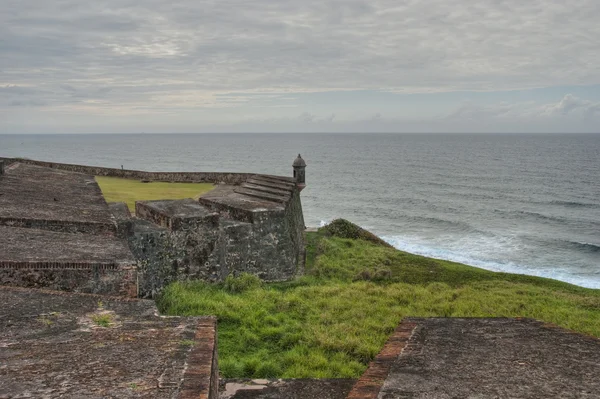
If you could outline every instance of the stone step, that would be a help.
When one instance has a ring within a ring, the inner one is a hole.
[[[245,183],[268,187],[292,193],[294,188],[286,185],[278,184],[280,183],[252,178]]]
[[[290,191],[283,190],[267,186],[259,185],[251,183],[242,183],[241,187],[250,189],[267,193],[284,197],[290,197]]]
[[[237,187],[234,191],[239,194],[241,194],[265,200],[274,202],[285,203],[289,201],[289,196],[287,197],[276,195],[270,194],[263,192],[249,189],[242,187]]]
[[[296,183],[292,181],[282,177],[267,175],[255,175],[250,178],[252,179],[274,183],[287,186],[287,187],[294,188]]]
[[[251,209],[245,209],[238,205],[234,203],[227,203],[221,198],[204,197],[200,197],[198,200],[199,203],[205,206],[214,211],[222,213],[220,215],[221,219],[222,218],[241,221],[251,223],[253,222],[253,213]]]

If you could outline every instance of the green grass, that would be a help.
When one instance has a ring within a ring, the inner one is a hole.
[[[162,311],[172,315],[216,315],[218,319],[218,343],[220,371],[224,377],[257,378],[357,378],[378,352],[401,319],[406,316],[477,317],[528,317],[550,322],[584,333],[600,337],[600,290],[585,289],[553,280],[527,276],[491,272],[455,263],[409,254],[369,241],[336,237],[324,228],[317,233],[307,233],[307,275],[291,282],[274,284],[255,284],[245,275],[237,283],[230,278],[227,284],[213,285],[197,282],[171,284],[158,301]]]
[[[107,202],[125,202],[131,211],[135,211],[135,201],[169,199],[175,199],[194,198],[213,189],[214,185],[210,183],[180,183],[158,182],[143,183],[138,180],[125,179],[114,177],[105,177],[97,176],[96,180],[100,187]]]
[[[95,314],[91,316],[92,321],[97,325],[97,326],[106,328],[111,326],[114,322],[114,316],[111,314],[106,313],[104,314]]]

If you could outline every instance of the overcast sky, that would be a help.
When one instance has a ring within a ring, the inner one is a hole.
[[[600,132],[600,0],[293,0],[169,0],[0,0],[0,133],[177,132],[290,132],[295,131],[430,132]]]

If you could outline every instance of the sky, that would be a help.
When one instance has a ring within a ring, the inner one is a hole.
[[[15,133],[345,132],[600,132],[600,1],[596,0],[252,0],[93,0],[0,0],[0,134]]]

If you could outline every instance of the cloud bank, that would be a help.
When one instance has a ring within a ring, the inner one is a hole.
[[[432,1],[402,0],[280,0],[158,1],[107,0],[103,2],[83,0],[2,0],[0,12],[0,115],[11,129],[29,121],[34,113],[39,125],[51,123],[72,128],[96,125],[110,115],[122,129],[133,128],[139,118],[151,118],[154,124],[179,128],[228,123],[233,119],[242,123],[258,116],[268,119],[295,114],[296,124],[343,122],[334,109],[324,110],[322,117],[298,108],[294,94],[366,90],[396,93],[429,93],[519,90],[560,85],[567,86],[600,85],[600,53],[598,49],[600,6],[597,0],[529,0]],[[570,115],[577,109],[592,119],[599,114],[595,102],[568,96],[545,110],[545,116]],[[459,112],[483,112],[464,109]]]

